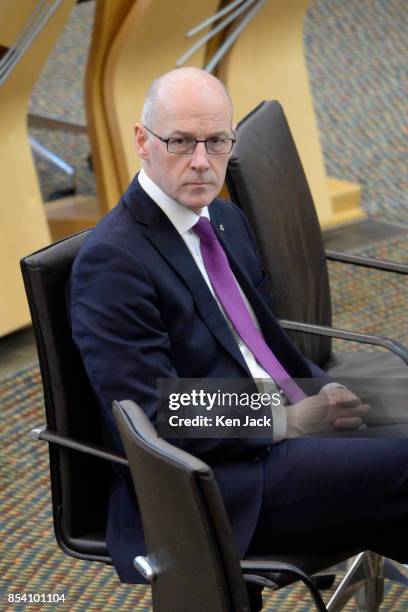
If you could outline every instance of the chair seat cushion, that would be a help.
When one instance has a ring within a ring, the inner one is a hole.
[[[382,425],[392,425],[400,423],[408,423],[408,367],[401,359],[391,352],[376,351],[366,352],[355,352],[333,353],[324,368],[333,380],[345,385],[353,391],[362,399],[372,407],[364,420],[368,426]]]
[[[366,351],[352,352],[334,352],[324,366],[324,370],[332,377],[358,377],[363,378],[370,377],[393,378],[395,379],[408,377],[408,366],[396,355],[388,351],[386,352],[376,350],[370,352]]]

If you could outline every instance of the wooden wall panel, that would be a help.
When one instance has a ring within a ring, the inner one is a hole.
[[[28,139],[27,120],[27,109],[32,88],[36,81],[43,65],[57,38],[76,0],[64,0],[8,79],[0,87],[0,166],[1,188],[0,217],[1,238],[0,243],[0,337],[29,323],[30,319],[19,268],[19,261],[21,257],[48,244],[50,239],[44,208]],[[0,44],[8,47],[12,45],[26,20],[37,3],[33,0],[18,3],[13,0],[3,0],[0,4]]]
[[[189,0],[136,0],[121,27],[110,51],[107,63],[104,84],[104,94],[107,113],[119,176],[120,188],[124,189],[140,166],[133,144],[133,126],[140,117],[144,96],[148,87],[154,78],[174,68],[177,59],[192,43],[185,37],[185,33],[196,24],[218,10],[218,0],[195,1]],[[204,66],[205,47],[194,55],[188,65],[192,65],[200,67]]]

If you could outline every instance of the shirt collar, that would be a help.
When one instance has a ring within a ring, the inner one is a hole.
[[[180,235],[182,235],[194,227],[200,217],[190,209],[182,205],[177,201],[172,198],[166,193],[154,182],[150,178],[142,168],[138,176],[139,183],[144,190],[162,210],[173,224]],[[208,205],[202,208],[201,216],[209,217]]]

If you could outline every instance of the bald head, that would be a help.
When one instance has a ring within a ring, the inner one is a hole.
[[[183,68],[175,69],[165,74],[154,80],[147,92],[142,110],[141,119],[142,123],[154,129],[157,114],[161,112],[165,113],[168,106],[176,102],[185,100],[187,95],[189,99],[193,97],[205,103],[205,98],[215,96],[228,107],[232,123],[232,103],[229,95],[225,87],[216,77],[201,69],[193,67],[185,67]]]
[[[192,209],[197,212],[204,206],[210,204],[218,194],[224,181],[226,169],[234,140],[231,101],[224,87],[219,80],[205,71],[195,68],[181,68],[165,74],[153,83],[147,94],[140,123],[135,125],[135,141],[137,153],[141,159],[143,169],[153,182],[172,198],[184,206]]]

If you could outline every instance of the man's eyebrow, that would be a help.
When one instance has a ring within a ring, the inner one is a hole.
[[[179,136],[186,137],[188,137],[195,140],[196,138],[197,137],[189,132],[177,129],[173,131],[172,131],[169,137],[171,138]],[[207,139],[217,137],[230,137],[230,132],[227,130],[220,130],[212,133],[210,134],[212,135],[207,136]]]
[[[175,137],[180,136],[193,138],[194,140],[195,136],[194,136],[190,133],[182,130],[176,129],[171,132],[170,137]]]
[[[226,130],[221,130],[219,131],[215,132],[209,137],[230,137],[230,132]]]

